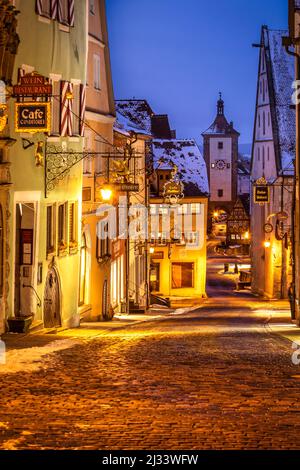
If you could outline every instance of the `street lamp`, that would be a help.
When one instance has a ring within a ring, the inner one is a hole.
[[[108,186],[103,186],[100,190],[101,197],[103,201],[107,202],[111,199],[112,195],[112,189]]]
[[[155,251],[154,247],[150,247],[149,250],[150,254],[153,254]]]
[[[268,249],[269,247],[270,249],[271,243],[269,240],[264,242],[264,247]]]
[[[217,218],[219,215],[217,211],[214,211],[213,216],[215,218]]]

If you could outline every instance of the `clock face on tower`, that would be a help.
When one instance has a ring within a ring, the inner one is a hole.
[[[224,170],[226,167],[226,162],[224,160],[220,159],[218,160],[216,160],[216,168],[219,170]]]

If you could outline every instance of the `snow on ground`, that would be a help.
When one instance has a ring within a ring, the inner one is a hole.
[[[70,348],[78,344],[83,344],[77,340],[67,339],[62,340],[56,340],[51,342],[44,346],[37,346],[20,349],[14,349],[6,351],[4,364],[0,364],[0,374],[23,372],[33,372],[42,369],[47,369],[49,365],[53,366],[55,359],[53,355],[55,352]]]

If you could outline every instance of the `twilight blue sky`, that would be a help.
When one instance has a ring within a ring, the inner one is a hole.
[[[260,25],[265,24],[274,29],[287,29],[287,0],[106,0],[115,99],[136,98],[146,98],[156,114],[169,114],[171,127],[177,129],[177,136],[181,138],[194,138],[202,144],[201,132],[209,126],[215,117],[218,92],[222,90],[225,103],[225,113],[228,120],[233,120],[236,128],[241,134],[240,143],[251,143],[252,135],[258,61],[258,50],[251,47],[251,43],[260,41]]]

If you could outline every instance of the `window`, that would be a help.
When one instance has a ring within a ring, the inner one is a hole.
[[[75,244],[77,247],[77,203],[73,202],[69,204],[69,240],[70,246],[74,246]]]
[[[265,101],[265,92],[266,86],[265,88],[266,83],[264,79],[263,80],[263,101]]]
[[[260,117],[260,113],[258,113],[258,125],[260,128],[261,122]]]
[[[191,210],[192,214],[201,214],[201,204],[199,203],[191,203]]]
[[[95,170],[97,174],[104,174],[105,170],[105,164],[106,162],[104,156],[100,155],[96,155],[95,160]],[[102,142],[96,140],[95,142],[96,150],[94,150],[98,153],[102,153],[103,151],[103,146]]]
[[[0,205],[0,296],[4,295],[3,294],[4,280],[4,225],[3,214],[2,205]]]
[[[265,111],[263,111],[263,134],[265,134],[266,128],[266,122],[265,115]]]
[[[218,189],[218,197],[223,197],[223,189]]]
[[[98,222],[97,233],[97,240],[96,255],[98,260],[100,261],[104,258],[110,256],[110,246],[109,231],[109,227],[108,222]]]
[[[262,150],[262,168],[264,171],[265,167],[265,148],[263,145]]]
[[[211,163],[211,167],[212,169],[215,168],[215,163]]]
[[[98,54],[94,54],[93,59],[93,74],[94,78],[93,85],[95,89],[100,90],[101,85],[100,78],[100,57]]]
[[[88,201],[92,200],[91,199],[91,187],[84,187],[82,190],[82,200],[83,202]]]
[[[268,145],[267,150],[267,159],[269,162],[270,156],[270,148]]]
[[[260,160],[260,147],[258,147],[257,150],[257,158],[259,162]]]
[[[90,14],[95,15],[95,0],[89,0],[89,10]]]
[[[59,250],[64,250],[67,246],[67,203],[63,203],[65,204],[60,204],[58,208],[58,244]]]
[[[230,163],[228,163],[226,165],[228,170],[229,168],[230,170]]]
[[[223,149],[223,142],[218,142],[218,149]]]
[[[47,255],[54,252],[55,248],[55,206],[53,205],[49,205],[51,206],[47,206],[47,215],[46,213],[47,222],[46,231],[47,229],[46,238],[47,236],[46,243],[46,247]]]
[[[172,263],[172,287],[173,289],[182,288],[193,288],[194,282],[194,263],[183,263],[177,262],[179,263]]]
[[[270,112],[268,112],[268,128],[270,125]]]

